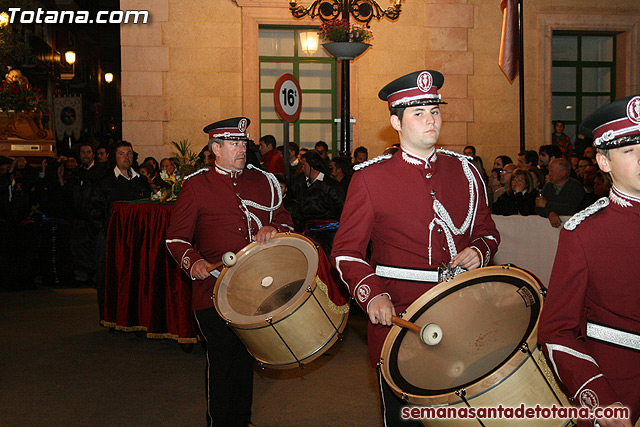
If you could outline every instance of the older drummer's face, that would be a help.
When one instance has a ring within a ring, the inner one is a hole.
[[[212,144],[213,149],[216,156],[216,163],[223,168],[237,171],[244,169],[246,162],[246,153],[247,141],[243,140],[226,140],[221,145],[217,143]]]

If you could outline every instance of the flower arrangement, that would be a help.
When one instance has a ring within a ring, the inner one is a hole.
[[[172,186],[169,188],[162,188],[156,193],[151,196],[151,200],[163,202],[171,202],[176,200],[182,188],[183,179],[204,166],[200,161],[198,154],[192,151],[187,140],[182,140],[178,142],[172,141],[171,143],[177,151],[171,159],[177,169],[171,175],[164,170],[160,172],[161,178]]]
[[[327,42],[356,42],[367,43],[374,38],[371,30],[362,25],[356,24],[350,24],[346,19],[335,19],[323,22],[320,27],[318,34],[321,38]]]
[[[49,106],[47,102],[41,94],[39,88],[31,86],[19,70],[13,70],[10,71],[5,80],[0,88],[0,109],[4,111],[6,115],[12,114],[32,112],[41,115],[47,115],[49,111]]]

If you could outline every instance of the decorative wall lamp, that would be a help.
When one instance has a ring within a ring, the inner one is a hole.
[[[318,35],[316,30],[311,30],[307,31],[300,31],[299,35],[300,41],[301,50],[308,56],[312,56],[317,52],[319,45],[319,40]]]
[[[76,61],[76,53],[73,51],[67,51],[65,54],[65,59],[68,64],[73,65]]]
[[[401,0],[395,0],[394,4],[385,10],[374,0],[316,0],[307,8],[298,4],[296,0],[289,0],[289,8],[293,16],[298,19],[307,16],[313,18],[318,17],[324,22],[339,19],[349,22],[350,16],[356,21],[367,27],[373,18],[379,20],[385,17],[391,20],[396,20],[401,14]],[[336,56],[342,63],[342,67],[340,135],[340,147],[339,152],[340,156],[350,157],[350,142],[351,137],[350,132],[351,119],[350,114],[350,61],[356,57]]]
[[[75,75],[75,71],[76,53],[73,51],[68,51],[64,53],[65,63],[61,63],[61,71],[60,78],[63,80],[69,80],[73,79]]]

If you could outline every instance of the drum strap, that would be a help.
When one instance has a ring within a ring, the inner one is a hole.
[[[640,351],[640,334],[634,333],[592,322],[587,322],[586,334],[588,338],[598,341],[633,350]]]
[[[439,283],[439,278],[438,269],[413,269],[400,267],[396,267],[379,264],[376,267],[376,275],[383,278],[429,283]]]

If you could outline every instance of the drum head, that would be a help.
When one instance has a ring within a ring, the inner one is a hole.
[[[541,307],[540,288],[534,278],[525,272],[516,268],[490,267],[461,274],[451,281],[439,284],[419,298],[408,308],[404,318],[420,326],[430,323],[437,323],[443,330],[441,342],[433,347],[424,344],[417,333],[395,326],[385,342],[382,359],[385,378],[397,392],[425,398],[428,404],[442,403],[438,398],[430,402],[430,397],[440,396],[465,388],[469,397],[469,387],[491,376],[510,360],[517,353],[524,342],[535,338],[535,332]]]
[[[278,234],[266,244],[251,243],[237,254],[237,262],[233,267],[224,269],[217,281],[214,291],[216,308],[222,317],[236,325],[250,325],[258,322],[264,325],[264,320],[270,317],[276,320],[278,316],[288,313],[304,301],[303,294],[307,294],[307,287],[315,288],[315,278],[318,265],[318,254],[315,246],[309,239],[298,235]]]

